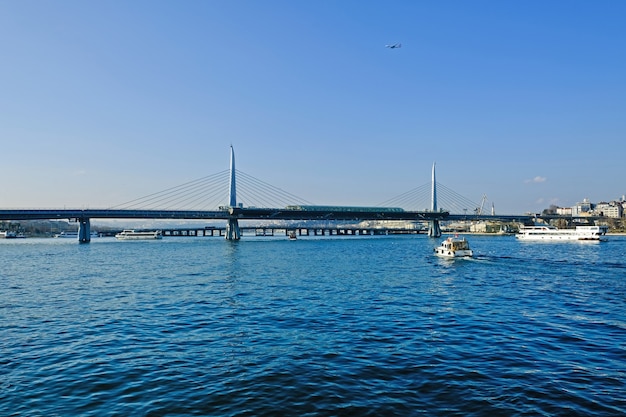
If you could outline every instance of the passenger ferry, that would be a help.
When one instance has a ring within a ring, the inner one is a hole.
[[[533,226],[525,226],[520,228],[519,232],[516,236],[519,240],[540,241],[605,241],[609,239],[605,236],[608,231],[608,226],[578,226],[574,229],[559,229],[550,225],[537,225]]]
[[[470,249],[468,241],[464,238],[450,237],[443,241],[440,246],[439,246],[434,249],[436,255],[442,257],[450,258],[463,257],[472,257],[474,252]]]
[[[154,231],[142,231],[128,230],[124,230],[114,236],[120,240],[145,240],[162,239],[162,234],[160,230]]]

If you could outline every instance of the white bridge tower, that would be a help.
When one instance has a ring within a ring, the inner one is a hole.
[[[438,211],[437,202],[437,191],[435,169],[435,163],[433,163],[432,172],[431,197],[431,210],[433,213]],[[441,228],[440,230],[439,220],[435,219],[429,221],[428,237],[441,237]]]
[[[230,180],[229,203],[229,208],[230,214],[227,225],[225,238],[228,240],[239,240],[241,237],[241,232],[238,223],[237,215],[235,214],[237,206],[236,191],[235,159],[233,146],[231,144],[230,163]]]

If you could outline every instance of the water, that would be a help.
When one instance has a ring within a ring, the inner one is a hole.
[[[511,237],[468,236],[477,258],[472,260],[442,260],[431,255],[436,241],[422,236],[297,239],[247,237],[236,243],[217,238],[165,238],[161,241],[121,242],[105,237],[83,246],[66,239],[29,239],[0,241],[0,416],[175,416],[198,415],[229,416],[352,416],[356,415],[441,416],[626,415],[626,237],[612,237],[607,243],[522,243]]]

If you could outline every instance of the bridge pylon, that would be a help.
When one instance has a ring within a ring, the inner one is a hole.
[[[437,205],[437,191],[436,182],[435,167],[435,163],[433,163],[432,170],[431,198],[431,210],[433,213],[438,210]],[[433,219],[429,221],[428,237],[439,237],[442,235],[438,219]]]
[[[90,219],[88,218],[81,218],[77,219],[78,223],[79,223],[78,238],[79,243],[89,243],[91,239],[90,223]]]
[[[226,233],[225,236],[226,240],[239,240],[241,237],[241,232],[238,223],[237,216],[233,213],[233,209],[237,208],[236,189],[235,159],[233,146],[231,144],[230,163],[230,179],[229,202],[230,213],[226,229]]]

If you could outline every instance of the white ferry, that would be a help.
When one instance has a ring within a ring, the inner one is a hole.
[[[559,229],[550,225],[537,225],[533,226],[525,226],[520,228],[519,232],[516,236],[519,240],[540,241],[607,241],[606,233],[608,232],[608,226],[578,226],[574,229]]]
[[[124,230],[114,236],[120,240],[143,240],[162,239],[162,234],[160,230],[154,231],[142,231],[128,230]]]
[[[450,258],[461,257],[472,257],[474,252],[470,249],[468,241],[464,238],[460,238],[456,237],[454,238],[450,237],[443,241],[440,246],[439,246],[434,249],[436,255],[442,257]]]

